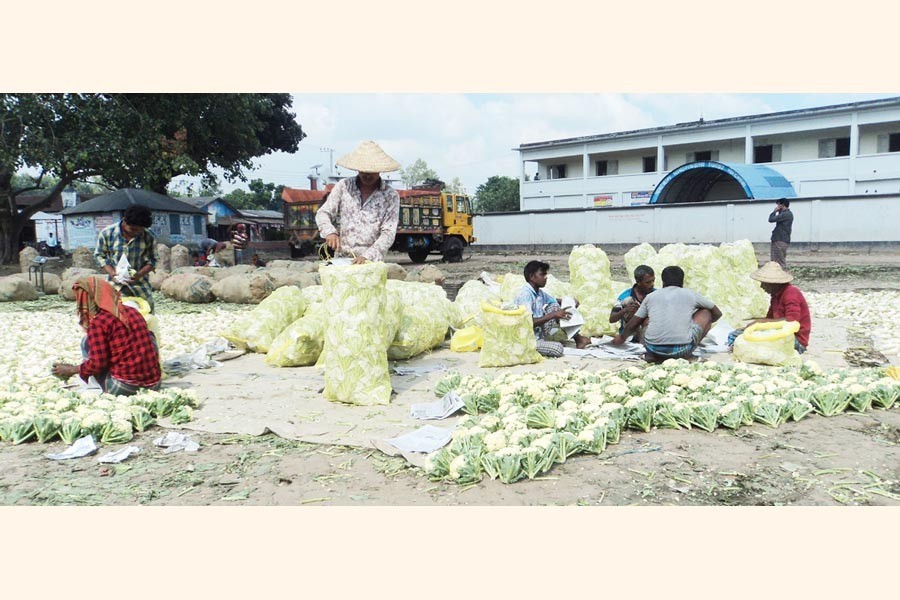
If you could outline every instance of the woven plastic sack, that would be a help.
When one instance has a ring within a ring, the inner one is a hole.
[[[493,303],[483,303],[482,308],[482,325],[484,336],[482,349],[479,359],[479,367],[499,367],[540,362],[543,357],[537,352],[531,312],[524,306],[519,306],[513,309],[506,310]]]
[[[476,351],[482,348],[484,336],[481,328],[477,326],[471,326],[457,330],[451,337],[450,347],[451,351],[458,352],[471,352]]]
[[[216,298],[226,303],[247,304],[258,304],[267,297],[276,289],[273,279],[266,274],[262,272],[230,276],[216,282],[212,287],[212,291]]]
[[[440,345],[444,340],[450,325],[449,319],[450,303],[443,288],[432,284],[409,282],[389,279],[386,284],[388,291],[398,295],[401,307],[400,311],[401,315],[397,332],[388,350],[388,358],[392,360],[401,360],[410,358]]]
[[[197,274],[187,273],[174,274],[163,281],[161,288],[162,293],[167,297],[184,302],[193,303],[208,303],[213,301],[214,297],[212,291],[213,280],[209,277]]]
[[[274,339],[264,361],[270,365],[278,367],[290,367],[314,365],[319,358],[324,344],[324,331],[326,311],[325,306],[321,301],[308,306],[303,316],[292,323]]]
[[[381,261],[356,265],[331,265],[320,270],[324,295],[324,303],[327,308],[323,352],[319,362],[325,367],[324,395],[327,400],[362,405],[378,405],[389,404],[392,391],[387,359],[387,349],[396,333],[395,323],[399,322],[399,315],[390,315],[388,311],[389,303],[386,282],[387,267]]]
[[[579,310],[586,321],[579,332],[582,336],[615,335],[618,325],[609,323],[609,315],[618,293],[613,290],[608,257],[603,250],[589,244],[574,247],[569,257],[569,266],[572,289],[580,303]]]
[[[35,287],[26,279],[15,277],[4,277],[0,279],[0,302],[19,301],[29,301],[38,299],[39,295]]]
[[[481,307],[483,302],[500,301],[500,295],[479,280],[470,280],[461,287],[458,292],[450,312],[451,325],[455,330],[468,325],[481,323]]]
[[[500,291],[501,301],[507,303],[512,302],[527,282],[522,274],[507,273],[502,278]]]
[[[173,271],[179,268],[190,266],[192,262],[190,250],[185,246],[178,244],[171,248],[170,257],[170,266]]]
[[[230,328],[221,335],[239,348],[246,348],[255,352],[264,353],[268,352],[274,339],[285,329],[304,314],[307,304],[299,288],[288,286],[276,290],[255,308],[240,319],[236,320]]]
[[[801,326],[798,322],[788,321],[777,322],[757,323],[750,326],[735,340],[733,350],[734,359],[747,363],[777,366],[785,366],[798,364],[801,360],[795,348],[795,335]]]

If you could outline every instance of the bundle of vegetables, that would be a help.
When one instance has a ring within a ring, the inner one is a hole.
[[[627,271],[631,274],[638,265],[645,264],[655,269],[657,287],[662,287],[661,272],[667,266],[680,266],[685,272],[685,286],[711,299],[722,311],[726,322],[736,324],[751,318],[764,316],[768,307],[768,295],[748,275],[758,268],[752,244],[747,239],[731,243],[724,243],[719,246],[674,244],[664,246],[657,254],[650,244],[644,243],[629,250],[624,257]]]
[[[617,372],[592,372],[580,371],[504,373],[492,378],[452,373],[436,384],[435,392],[439,397],[454,389],[464,402],[468,416],[461,419],[448,446],[428,456],[425,469],[430,478],[465,484],[477,483],[484,475],[508,483],[524,478],[534,478],[575,453],[601,453],[608,444],[616,444],[623,428],[649,432],[653,427],[713,430],[720,426],[732,429],[758,422],[774,428],[789,420],[799,420],[814,412],[828,417],[847,410],[891,409],[900,399],[900,383],[881,369],[838,369],[825,374],[810,362],[799,368],[769,369],[747,365],[726,365],[669,360],[659,366],[633,367]]]
[[[157,418],[168,417],[175,425],[191,421],[198,402],[196,394],[191,390],[169,389],[157,392],[147,390],[131,397],[91,394],[52,389],[48,386],[42,393],[36,394],[25,391],[0,392],[0,441],[16,444],[32,441],[49,442],[58,438],[69,445],[80,437],[89,434],[102,443],[118,444],[132,440],[134,430],[143,431],[155,423]]]
[[[320,270],[324,292],[324,304],[328,307],[324,332],[324,346],[320,361],[325,370],[325,398],[329,400],[363,405],[388,404],[392,390],[387,360],[387,349],[395,335],[399,324],[399,310],[391,310],[386,285],[387,268],[381,261],[357,265],[331,265]]]
[[[871,335],[875,349],[889,357],[900,357],[900,320],[896,317],[900,307],[900,290],[880,290],[875,292],[804,293],[812,314],[815,318],[832,318],[849,320],[858,326],[865,327],[865,334]]]
[[[479,367],[498,367],[539,362],[543,359],[537,352],[531,312],[527,307],[521,306],[511,307],[487,302],[482,305],[483,346],[479,358]]]
[[[324,328],[326,313],[325,306],[323,302],[323,289],[321,285],[316,285],[301,289],[301,296],[307,304],[307,308],[302,317],[296,320],[277,336],[273,341],[267,354],[265,362],[273,366],[281,367],[306,366],[315,364],[321,354],[324,343]]]
[[[397,295],[399,299],[401,316],[397,332],[388,350],[388,358],[394,360],[408,359],[440,345],[445,339],[449,326],[450,303],[443,288],[432,284],[394,280],[387,280],[386,285],[388,293]]]
[[[500,301],[499,294],[479,280],[469,280],[459,290],[455,300],[452,304],[450,313],[451,325],[455,330],[467,325],[480,324],[481,318],[481,307],[484,302]]]
[[[613,284],[610,274],[610,264],[605,252],[591,244],[574,247],[569,257],[569,267],[572,291],[580,303],[579,309],[585,320],[580,333],[586,336],[615,335],[616,325],[609,323],[609,314],[619,291],[612,288]]]
[[[255,352],[263,353],[268,352],[270,345],[277,336],[292,323],[302,316],[307,305],[299,288],[292,286],[286,286],[277,289],[264,299],[251,311],[238,320],[221,335],[239,348],[247,348]]]

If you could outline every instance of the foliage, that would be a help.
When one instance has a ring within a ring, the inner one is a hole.
[[[180,175],[200,176],[208,183],[216,180],[212,169],[221,168],[229,181],[244,178],[244,170],[251,168],[253,159],[275,151],[294,152],[305,135],[290,109],[290,94],[0,94],[0,262],[12,262],[15,258],[17,241],[23,225],[32,214],[47,207],[54,195],[73,182],[99,177],[112,188],[139,187],[163,193],[173,177]],[[15,207],[15,197],[23,192],[37,190],[46,192],[45,199],[19,214]],[[38,174],[28,179],[12,177],[24,167]]]
[[[433,169],[429,168],[426,162],[419,157],[415,162],[404,169],[401,169],[400,174],[402,180],[408,189],[429,179],[439,180],[437,173]]]
[[[237,209],[264,210],[281,210],[282,204],[281,194],[285,186],[272,183],[266,183],[261,179],[253,179],[248,183],[249,190],[236,189],[225,195],[224,199]]]
[[[500,175],[491,177],[483,184],[479,185],[476,191],[475,207],[478,212],[518,211],[520,207],[519,202],[520,195],[518,179]]]

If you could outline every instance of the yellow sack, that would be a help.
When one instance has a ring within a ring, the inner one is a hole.
[[[471,326],[457,330],[452,336],[450,344],[451,350],[455,352],[469,352],[476,351],[482,348],[483,344],[483,330],[477,326]]]
[[[531,312],[522,305],[511,310],[504,310],[492,303],[482,303],[483,348],[479,358],[479,367],[497,367],[540,362],[543,357],[537,352]]]
[[[758,323],[749,326],[734,342],[733,354],[736,359],[746,363],[760,364],[776,366],[785,366],[799,363],[800,359],[799,355],[795,349],[795,335],[801,326],[798,322],[790,321]]]
[[[159,323],[156,315],[152,314],[149,303],[143,298],[135,296],[122,296],[121,302],[132,307],[139,311],[146,321],[148,328],[155,336],[157,343],[158,348],[161,341],[159,330]]]

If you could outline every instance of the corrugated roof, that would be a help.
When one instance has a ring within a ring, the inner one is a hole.
[[[280,211],[266,210],[255,210],[245,209],[239,211],[240,214],[246,217],[253,219],[261,218],[266,219],[283,219],[283,215]]]
[[[813,116],[821,114],[852,111],[860,109],[895,106],[900,105],[900,96],[882,99],[870,100],[825,106],[727,118],[706,121],[702,119],[698,121],[648,128],[583,136],[538,142],[523,143],[517,148],[511,149],[521,151],[578,143],[586,143],[613,139],[639,136],[694,129],[706,129],[741,124],[750,121],[775,120],[786,117]]]
[[[335,184],[327,184],[324,190],[315,190],[299,189],[284,187],[282,194],[282,199],[287,203],[313,202],[322,200],[331,190]]]
[[[684,165],[670,172],[656,187],[650,200],[650,204],[664,204],[698,202],[703,202],[714,186],[723,181],[733,181],[740,185],[744,194],[743,198],[736,197],[732,199],[771,199],[796,197],[796,193],[789,181],[780,173],[767,165],[759,164],[723,163],[712,161],[701,161]]]
[[[164,212],[173,212],[197,214],[207,214],[206,210],[161,194],[146,190],[131,188],[125,188],[96,197],[75,207],[62,210],[61,214],[67,215],[80,214],[103,213],[117,211],[123,211],[133,205],[146,206],[152,210]]]

